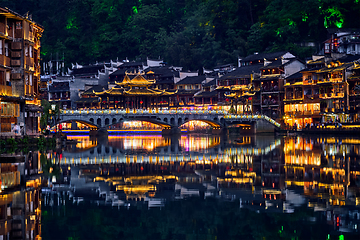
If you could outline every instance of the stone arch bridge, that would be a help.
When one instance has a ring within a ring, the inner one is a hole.
[[[253,133],[258,133],[273,132],[280,127],[280,124],[267,116],[263,115],[241,115],[231,114],[222,111],[194,110],[150,110],[136,109],[128,110],[113,109],[111,110],[62,110],[60,116],[60,123],[67,122],[79,122],[90,127],[93,130],[105,130],[115,124],[125,121],[147,121],[159,125],[163,127],[163,133],[174,133],[179,131],[179,127],[189,121],[196,120],[208,123],[212,128],[214,133],[222,132],[220,130],[236,125],[241,126],[249,130]]]

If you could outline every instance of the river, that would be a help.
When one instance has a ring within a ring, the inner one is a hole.
[[[42,163],[43,173],[49,177],[49,188],[43,188],[41,210],[41,234],[43,239],[280,239],[358,239],[360,218],[360,137],[310,136],[247,136],[191,134],[166,137],[159,135],[111,135],[107,137],[97,138],[86,136],[68,136],[74,143],[63,148],[47,152],[47,165]]]

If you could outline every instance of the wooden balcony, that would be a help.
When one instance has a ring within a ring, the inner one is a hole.
[[[20,58],[21,56],[21,51],[12,51],[11,53],[11,57],[14,58]]]
[[[34,66],[34,59],[29,57],[26,57],[25,60],[25,64],[26,68],[33,68]]]
[[[0,55],[0,65],[9,66],[10,66],[11,62],[10,58],[4,55]]]
[[[327,79],[319,79],[318,82],[319,84],[330,83],[330,84],[335,83],[339,83],[343,81],[342,78],[331,78]]]
[[[21,60],[11,60],[11,66],[13,67],[17,67],[21,66]]]
[[[12,42],[11,46],[12,50],[21,50],[22,48],[22,43],[20,42]]]
[[[0,235],[8,235],[6,234],[10,233],[11,229],[11,219],[8,220],[4,219],[2,220],[0,220]]]
[[[15,29],[15,38],[24,38],[23,30],[21,29]]]
[[[25,95],[30,96],[28,95],[33,96],[34,94],[34,90],[33,86],[27,85],[25,87]]]
[[[12,96],[12,86],[0,85],[0,95],[3,95]]]
[[[11,79],[17,80],[21,79],[21,73],[12,73],[11,77],[13,78]]]
[[[314,115],[318,115],[320,114],[320,110],[315,110],[311,111],[291,111],[285,112],[285,114],[293,116],[305,116]]]
[[[317,82],[317,80],[307,79],[306,78],[303,82],[304,85],[315,85]]]
[[[324,99],[338,98],[342,98],[344,97],[344,93],[342,92],[339,92],[335,93],[323,93],[319,95],[319,98]]]
[[[0,22],[0,34],[6,35],[6,31],[4,30],[6,30],[5,25],[4,23]]]

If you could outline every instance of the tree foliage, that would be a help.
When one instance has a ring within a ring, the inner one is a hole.
[[[45,29],[44,35],[42,39],[42,60],[47,61],[53,59],[57,56],[64,56],[65,61],[68,65],[75,62],[86,64],[97,61],[106,61],[110,59],[130,59],[161,58],[170,64],[183,66],[185,69],[196,70],[202,67],[208,67],[231,62],[235,63],[238,56],[245,56],[254,52],[265,51],[292,50],[295,54],[299,53],[303,57],[313,53],[318,49],[307,48],[303,49],[300,43],[309,42],[322,43],[327,37],[326,28],[352,28],[359,27],[358,18],[360,11],[360,1],[354,0],[248,0],[176,0],[66,0],[62,1],[54,0],[0,0],[0,6],[7,7],[23,15],[29,13],[35,21],[42,25]]]

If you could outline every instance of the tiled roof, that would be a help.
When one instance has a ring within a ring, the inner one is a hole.
[[[63,81],[65,82],[54,82],[50,85],[49,86],[49,92],[59,92],[70,91],[69,82],[67,81]]]
[[[78,100],[74,102],[76,103],[95,103],[99,102],[99,98],[97,97],[93,97],[95,98],[81,98]]]
[[[215,86],[216,84],[216,79],[214,79],[210,81],[209,82],[204,84],[203,86],[206,87]]]
[[[92,87],[85,91],[84,91],[82,95],[90,95],[95,94],[92,92],[96,91],[94,92],[100,92],[108,89],[107,85],[105,86],[100,85],[96,85]]]
[[[243,62],[253,61],[266,59],[270,60],[281,57],[282,56],[288,52],[286,51],[283,51],[279,52],[269,53],[265,53],[253,54],[248,56],[241,60]]]
[[[261,69],[262,65],[248,65],[246,66],[242,66],[237,68],[233,71],[230,72],[219,78],[219,80],[233,79],[242,78],[250,78],[252,73],[260,73],[260,67]]]
[[[187,84],[200,84],[206,79],[205,75],[202,75],[198,76],[188,76],[176,83],[176,85]]]
[[[212,92],[208,91],[200,92],[200,93],[194,96],[195,97],[199,98],[202,97],[212,97],[217,96],[217,92],[216,90],[214,91],[210,91]]]
[[[297,72],[285,78],[286,79],[288,80],[293,79],[297,79],[302,78],[302,72],[300,71]]]

